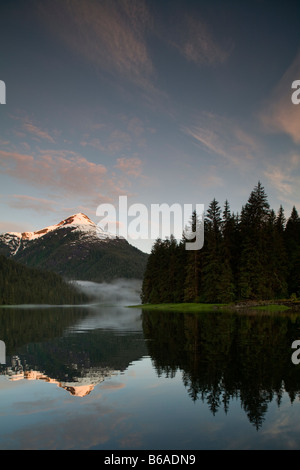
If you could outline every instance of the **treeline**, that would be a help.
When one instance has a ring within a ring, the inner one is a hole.
[[[79,304],[88,300],[84,294],[78,292],[76,288],[63,280],[60,276],[54,273],[46,272],[33,268],[29,268],[6,258],[0,254],[0,305],[40,304],[62,305],[71,304]]]
[[[259,182],[250,195],[240,214],[231,213],[229,202],[226,200],[223,209],[215,199],[210,203],[204,218],[204,245],[202,249],[191,251],[186,250],[184,236],[179,243],[172,236],[165,240],[157,239],[149,256],[143,281],[141,297],[142,303],[166,303],[189,302],[222,303],[247,300],[260,300],[281,299],[289,297],[300,297],[300,219],[295,206],[287,220],[282,205],[276,213],[270,208],[264,188]],[[198,222],[197,215],[194,211],[190,224],[193,232]]]

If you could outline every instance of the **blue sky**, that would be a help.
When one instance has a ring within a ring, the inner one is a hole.
[[[287,218],[294,204],[300,210],[299,170],[300,166],[300,106],[291,103],[292,82],[300,78],[300,4],[259,0],[248,1],[136,0],[42,0],[14,0],[0,3],[0,79],[6,83],[6,104],[0,107],[0,231],[32,231],[57,222],[77,212],[84,212],[97,224],[96,209],[102,203],[118,204],[119,195],[127,195],[129,204],[179,203],[208,204],[215,197],[222,207],[227,198],[233,212],[239,212],[259,179],[265,188],[271,206],[276,212],[282,203]]]

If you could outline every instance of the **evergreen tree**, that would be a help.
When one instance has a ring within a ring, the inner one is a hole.
[[[199,297],[201,278],[201,274],[202,258],[203,258],[201,250],[188,250],[186,257],[185,275],[184,290],[184,302],[199,302]],[[198,226],[200,222],[197,215],[196,211],[194,211],[191,218],[189,226],[186,230],[190,233],[195,233]],[[188,243],[184,236],[183,238],[183,243]]]
[[[238,291],[239,297],[246,299],[263,299],[268,298],[270,293],[266,282],[268,278],[266,270],[267,263],[266,254],[266,247],[267,241],[265,238],[266,231],[265,229],[269,219],[270,209],[266,194],[264,189],[259,181],[258,184],[251,193],[247,203],[242,209],[240,229],[241,229],[241,253],[239,267]]]
[[[288,289],[289,295],[295,294],[300,298],[300,219],[297,211],[294,205],[291,214],[286,224],[285,235],[285,240],[288,259]]]
[[[221,241],[222,240],[221,227],[221,209],[216,199],[213,199],[208,208],[207,212],[205,228],[204,262],[203,271],[202,298],[207,302],[217,302],[221,301],[221,295],[220,282],[222,275]]]
[[[234,215],[231,215],[230,206],[228,200],[226,200],[224,206],[222,222],[222,238],[220,251],[221,259],[221,271],[219,283],[220,287],[220,296],[223,302],[230,302],[234,300],[236,296],[235,287],[235,280],[234,265],[237,252],[236,251],[237,244],[235,220]]]
[[[161,301],[159,297],[160,271],[160,267],[159,265],[161,256],[162,246],[162,241],[159,237],[155,242],[152,248],[148,259],[144,276],[143,280],[141,297],[142,303],[158,303]]]
[[[254,234],[258,233],[260,229],[263,229],[268,220],[270,208],[264,188],[259,181],[258,184],[251,193],[247,203],[243,208],[241,216],[241,222],[243,226],[248,226]]]

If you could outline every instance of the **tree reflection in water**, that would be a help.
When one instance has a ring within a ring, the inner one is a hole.
[[[181,370],[184,385],[193,401],[201,399],[214,415],[222,407],[227,414],[231,399],[238,399],[249,420],[257,429],[261,428],[270,404],[274,399],[280,408],[283,393],[287,392],[291,403],[300,396],[300,367],[292,363],[291,358],[292,352],[291,343],[299,337],[300,314],[246,313],[218,312],[184,313],[149,311],[143,310],[143,327],[145,339],[152,339],[146,343],[158,376],[173,377],[177,371]]]

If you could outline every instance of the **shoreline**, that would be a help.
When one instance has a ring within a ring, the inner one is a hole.
[[[130,308],[139,308],[147,310],[184,311],[186,312],[191,311],[198,312],[216,310],[232,311],[251,310],[282,312],[292,310],[292,311],[299,310],[300,312],[300,301],[296,301],[285,299],[281,300],[257,301],[244,301],[235,303],[223,304],[212,303],[208,304],[204,303],[176,303],[154,304],[144,304],[127,306]]]

